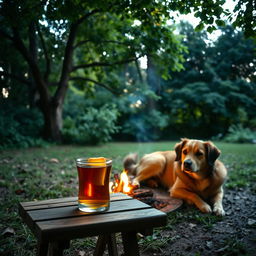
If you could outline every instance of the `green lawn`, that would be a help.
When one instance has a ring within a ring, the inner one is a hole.
[[[91,156],[105,156],[113,159],[113,168],[114,172],[121,172],[122,168],[122,160],[125,155],[130,152],[137,152],[141,155],[154,151],[161,150],[168,150],[173,149],[175,142],[160,142],[156,143],[111,143],[100,146],[53,146],[45,148],[38,148],[17,150],[3,151],[0,154],[0,192],[1,196],[0,215],[1,220],[0,225],[0,255],[35,255],[35,241],[33,236],[27,228],[20,220],[17,209],[18,202],[23,201],[36,200],[77,195],[77,173],[74,160],[78,157]],[[229,171],[229,175],[226,185],[226,189],[231,189],[238,186],[243,187],[249,187],[256,193],[256,145],[248,144],[238,144],[216,143],[216,144],[222,152],[221,159],[226,165]],[[82,241],[75,241],[72,246],[78,248],[90,247],[94,246],[94,240],[88,239]],[[209,214],[200,222],[210,225],[212,221],[217,221],[215,217],[209,220]],[[170,216],[168,226],[175,220]],[[148,246],[149,237],[142,245]],[[5,232],[7,228],[9,228],[9,232]],[[71,252],[67,255],[74,255]],[[163,244],[167,241],[162,241]]]

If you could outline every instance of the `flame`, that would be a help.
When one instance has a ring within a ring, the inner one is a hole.
[[[125,170],[121,173],[120,177],[120,181],[123,182],[123,189],[122,189],[124,193],[129,193],[131,191],[131,187],[129,185],[129,178],[126,171]]]
[[[121,174],[119,179],[119,175],[115,175],[115,180],[114,182],[110,182],[110,192],[114,192],[112,193],[118,192],[122,192],[128,194],[130,194],[134,188],[134,187],[131,183],[128,175],[126,170],[123,170]]]

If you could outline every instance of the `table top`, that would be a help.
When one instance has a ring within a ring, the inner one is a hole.
[[[120,193],[112,193],[111,198],[110,207],[108,211],[100,213],[85,213],[78,210],[77,197],[64,198],[36,201],[19,203],[19,213],[23,220],[30,228],[37,238],[41,241],[50,241],[71,239],[89,236],[94,236],[113,233],[135,231],[139,232],[144,230],[166,225],[167,219],[166,214],[127,195]]]

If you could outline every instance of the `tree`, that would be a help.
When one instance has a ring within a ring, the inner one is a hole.
[[[108,0],[104,1],[96,0],[80,1],[38,0],[3,0],[0,4],[0,36],[4,39],[1,43],[4,49],[13,49],[20,54],[28,71],[16,73],[14,58],[2,57],[0,63],[1,81],[5,86],[10,84],[7,79],[17,80],[28,86],[31,95],[38,99],[37,103],[44,116],[44,136],[57,141],[61,141],[62,113],[64,99],[71,81],[75,81],[78,86],[90,88],[97,85],[117,93],[119,87],[111,73],[112,67],[136,61],[142,56],[149,53],[156,63],[166,63],[170,60],[171,66],[162,65],[163,73],[168,74],[167,70],[171,68],[175,69],[181,60],[181,51],[176,40],[172,40],[173,36],[172,30],[165,23],[170,17],[170,11],[174,10],[184,13],[194,11],[207,24],[218,23],[223,9],[221,5],[225,2],[221,0],[215,1],[210,0],[201,2],[195,1],[127,1]]]
[[[62,115],[63,104],[70,81],[79,81],[91,88],[94,83],[116,93],[119,87],[107,75],[106,71],[111,71],[111,67],[120,65],[134,61],[141,57],[148,48],[154,49],[155,57],[157,59],[157,49],[161,48],[165,50],[173,46],[164,47],[163,34],[173,33],[168,28],[163,26],[162,15],[168,16],[167,10],[158,13],[158,8],[163,7],[160,3],[153,6],[152,2],[146,3],[133,3],[129,1],[120,2],[115,1],[66,1],[64,5],[59,1],[1,1],[1,36],[5,39],[3,48],[11,48],[20,53],[26,64],[29,71],[18,75],[12,72],[14,63],[7,58],[0,62],[4,83],[10,78],[26,83],[30,89],[36,88],[36,92],[39,96],[39,106],[43,114],[45,122],[44,136],[58,141],[61,139]],[[133,23],[137,20],[142,23],[137,26]],[[179,53],[171,53],[179,59]],[[110,82],[106,85],[103,80]]]
[[[175,131],[187,136],[191,135],[199,137],[204,137],[208,138],[219,133],[225,134],[231,125],[240,123],[248,127],[253,127],[252,121],[255,116],[255,101],[256,97],[255,72],[255,42],[251,39],[245,39],[242,32],[236,31],[230,25],[222,29],[222,35],[211,45],[206,44],[207,35],[203,32],[195,33],[192,26],[186,23],[182,23],[180,31],[184,38],[184,43],[187,47],[188,51],[185,55],[186,61],[184,65],[184,70],[178,73],[172,72],[171,75],[174,78],[164,82],[165,89],[161,103],[162,112],[171,113],[173,120],[170,126],[171,128],[175,127]]]
[[[211,52],[212,61],[212,65],[215,66],[215,72],[219,75],[221,79],[226,80],[233,80],[241,79],[246,80],[250,82],[253,81],[255,82],[255,73],[254,73],[256,65],[255,50],[255,42],[251,39],[245,39],[243,33],[237,31],[231,26],[226,26],[221,29],[222,34],[215,43],[214,47]]]

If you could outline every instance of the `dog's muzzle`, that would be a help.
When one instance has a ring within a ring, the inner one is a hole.
[[[186,159],[188,160],[185,160],[183,164],[185,172],[186,171],[192,172],[193,171],[192,166],[193,163],[192,162],[190,159]]]

